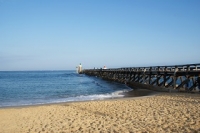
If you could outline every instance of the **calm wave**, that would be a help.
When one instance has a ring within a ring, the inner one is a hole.
[[[80,75],[73,71],[14,71],[10,72],[0,72],[0,107],[12,106],[33,105],[51,103],[56,103],[74,101],[78,101],[93,100],[110,98],[123,97],[121,92],[130,91],[131,89],[125,85],[113,82],[103,80],[99,78],[95,77],[89,77],[85,75]]]

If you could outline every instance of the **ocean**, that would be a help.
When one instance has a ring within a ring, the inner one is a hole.
[[[54,103],[70,102],[77,101],[97,100],[108,99],[113,98],[124,97],[123,92],[128,92],[132,89],[123,84],[117,83],[115,82],[102,80],[101,78],[88,76],[83,74],[77,74],[76,71],[0,71],[0,107],[10,107],[17,106],[32,105],[36,105]]]

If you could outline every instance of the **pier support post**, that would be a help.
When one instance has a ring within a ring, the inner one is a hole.
[[[173,89],[176,89],[176,73],[178,70],[177,65],[174,70],[173,81]],[[170,91],[171,93],[171,90]]]

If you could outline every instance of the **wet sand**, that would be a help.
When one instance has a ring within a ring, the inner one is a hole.
[[[94,133],[121,132],[125,133],[134,132],[140,133],[141,132],[187,132],[200,132],[200,94],[176,93],[163,93],[159,94],[148,96],[134,98],[132,97],[128,97],[120,99],[114,99],[94,101],[54,104],[37,106],[31,106],[11,108],[4,108],[0,109],[0,133],[20,133],[24,132],[29,133],[50,132],[48,133],[67,132],[65,133],[71,132],[78,133],[82,132],[87,133],[89,132]]]

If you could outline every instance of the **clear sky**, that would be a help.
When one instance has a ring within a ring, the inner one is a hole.
[[[102,67],[105,65],[109,68],[164,65],[173,65],[195,63],[200,63],[200,0],[0,0],[0,71],[9,70],[73,70],[80,62],[86,68]]]

